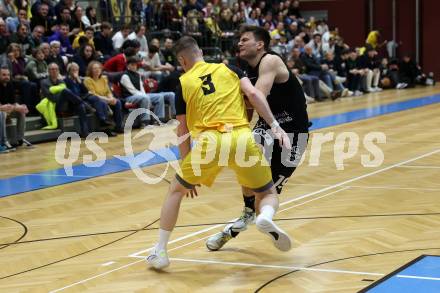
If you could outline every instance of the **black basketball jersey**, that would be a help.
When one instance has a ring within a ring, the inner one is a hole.
[[[289,77],[287,81],[283,83],[274,83],[267,98],[268,104],[276,119],[280,124],[283,129],[287,132],[308,132],[309,122],[307,111],[307,107],[304,92],[300,84],[297,79],[289,69]],[[254,68],[247,64],[243,67],[246,74],[254,85],[256,84],[259,74],[259,67],[262,59],[268,54],[277,55],[272,53],[265,53],[260,60],[256,67]],[[270,128],[260,116],[255,128],[269,129]]]

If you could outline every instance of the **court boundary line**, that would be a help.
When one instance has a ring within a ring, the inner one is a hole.
[[[177,261],[197,263],[206,264],[216,264],[237,266],[254,267],[268,268],[281,269],[293,270],[314,272],[333,273],[347,274],[362,275],[381,276],[385,276],[385,273],[380,273],[366,272],[345,270],[335,269],[324,269],[309,267],[293,266],[271,265],[259,264],[239,262],[231,262],[211,260],[206,260],[182,258],[170,258],[170,260]],[[421,280],[440,281],[440,277],[431,277],[411,275],[398,274],[394,276],[400,278],[416,279]]]
[[[304,195],[284,202],[279,205],[282,206],[292,202],[300,200],[331,189],[339,187],[348,183],[354,182],[389,170],[396,167],[427,157],[440,152],[440,149],[436,149],[434,150],[415,157],[396,163],[381,169],[352,178],[322,189]],[[63,290],[86,282],[111,273],[128,267],[143,261],[143,259],[139,259],[135,261],[114,269],[106,272],[101,273],[97,275],[90,277],[51,291],[49,292],[58,292]],[[217,225],[208,229],[199,230],[204,232],[195,232],[188,235],[192,236],[185,236],[178,238],[180,241],[193,236],[206,232],[223,225]],[[132,255],[136,255],[150,250],[154,247],[150,247],[152,248],[133,253],[127,257],[135,257]],[[193,243],[200,241],[200,239],[197,241],[193,241]],[[173,243],[177,242],[177,238]]]

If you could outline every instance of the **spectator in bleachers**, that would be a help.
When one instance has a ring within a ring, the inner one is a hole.
[[[122,104],[119,99],[115,98],[109,86],[108,80],[106,76],[102,75],[102,64],[96,61],[92,61],[88,66],[87,71],[87,76],[84,81],[85,85],[91,94],[101,99],[107,103],[111,108],[113,113],[113,117],[116,125],[115,129],[116,133],[124,133],[122,122],[123,124]]]
[[[416,84],[421,85],[434,85],[435,83],[433,73],[430,73],[428,76],[422,72],[422,68],[413,60],[410,54],[405,54],[399,64],[399,78],[400,84],[399,88],[414,87]],[[402,85],[403,82],[403,87]]]
[[[11,43],[15,43],[19,45],[20,45],[21,48],[23,52],[24,52],[28,51],[31,46],[29,33],[28,28],[25,24],[19,24],[17,30],[17,32],[12,35],[10,39]]]
[[[116,33],[112,38],[113,44],[113,48],[117,51],[119,51],[125,41],[129,39],[128,37],[131,31],[131,26],[128,24],[124,24],[121,28],[121,30]]]
[[[27,55],[31,55],[33,50],[37,48],[43,43],[44,27],[40,26],[35,26],[32,33],[30,36],[29,40],[30,46],[28,50],[26,52]]]
[[[98,24],[96,10],[93,6],[88,6],[86,9],[85,15],[82,18],[82,20],[83,24],[87,27],[91,27],[94,29],[99,28],[101,24],[99,22]]]
[[[132,40],[136,40],[138,41],[140,45],[140,49],[139,54],[140,52],[141,56],[146,56],[148,53],[148,43],[145,35],[146,33],[146,26],[142,24],[140,25],[138,25],[135,29],[128,37],[128,39]]]
[[[213,8],[213,4],[210,2],[209,1],[203,9],[202,7],[202,11],[203,13],[205,18],[210,17],[211,17],[211,16],[214,12]]]
[[[302,16],[300,10],[300,1],[298,0],[293,0],[290,4],[290,5],[288,13],[289,16],[294,16],[296,20],[298,20],[302,19]]]
[[[295,38],[299,33],[298,24],[297,22],[291,22],[286,30],[286,34],[289,40],[291,40]]]
[[[73,55],[74,52],[71,43],[69,39],[69,25],[67,24],[60,24],[58,29],[53,35],[48,38],[49,43],[55,40],[60,42],[61,46],[61,50],[60,53],[62,56],[67,55]]]
[[[93,47],[91,45],[87,44],[82,46],[79,50],[77,54],[76,53],[72,59],[73,63],[74,61],[79,67],[79,75],[82,77],[86,76],[88,66],[92,61],[96,60],[96,54]]]
[[[307,44],[312,48],[313,52],[313,54],[318,61],[322,61],[321,60],[323,57],[322,45],[321,36],[319,33],[313,35],[313,39]]]
[[[335,60],[334,59],[334,54],[330,52],[328,52],[325,56],[325,58],[321,61],[321,65],[322,64],[328,65],[326,70],[331,76],[332,82],[336,89],[342,91],[341,94],[342,97],[346,97],[351,95],[350,91],[343,86],[344,81],[345,82],[346,78],[338,75],[337,73]]]
[[[358,53],[354,50],[350,50],[349,57],[346,62],[347,80],[347,85],[348,89],[354,93],[354,96],[359,96],[363,94],[361,90],[361,82],[362,78],[365,74],[365,72],[359,68],[358,63]]]
[[[27,10],[22,8],[19,8],[17,13],[17,17],[10,17],[6,19],[7,26],[10,33],[15,33],[19,24],[24,24],[28,29],[29,32],[30,30],[30,22],[27,18]]]
[[[16,97],[16,93],[18,89],[11,80],[9,68],[5,67],[0,67],[0,111],[5,111],[9,117],[17,119],[16,128],[16,135],[17,141],[15,146],[30,145],[24,138],[25,129],[26,125],[25,121],[26,115],[29,111],[27,106],[21,103]],[[14,146],[11,145],[7,139],[4,132],[1,138],[0,144],[6,146],[10,150],[14,149]],[[3,120],[2,124],[5,125]]]
[[[161,63],[159,55],[159,48],[152,44],[149,47],[149,52],[146,59],[144,63],[147,67],[149,71],[149,75],[153,77],[159,82],[166,76],[168,76],[170,71],[174,71],[175,67],[170,64],[167,63],[164,65]]]
[[[270,35],[272,39],[275,39],[276,36],[280,37],[278,38],[279,40],[282,36],[286,36],[285,35],[284,23],[283,22],[279,22],[276,26],[276,28],[270,32]]]
[[[289,69],[303,82],[303,86],[304,90],[308,96],[312,98],[313,100],[320,101],[320,95],[319,78],[315,76],[306,74],[306,67],[303,62],[301,58],[301,53],[299,48],[293,48],[291,52],[290,61],[290,65]],[[311,100],[308,101],[311,102]]]
[[[0,1],[0,17],[4,18],[5,19],[9,17],[16,17],[16,10],[17,8],[13,2],[15,2],[12,0],[4,0]]]
[[[178,63],[175,55],[173,51],[173,40],[170,38],[166,38],[164,44],[164,49],[162,49],[160,50],[165,62],[171,65],[176,69],[177,69]]]
[[[246,17],[246,24],[248,25],[259,26],[259,23],[256,10],[254,8],[249,14],[249,15],[250,16]]]
[[[49,5],[46,3],[41,3],[38,7],[38,11],[36,14],[32,12],[32,16],[30,24],[31,29],[33,29],[37,26],[41,26],[44,27],[45,31],[44,36],[48,36],[52,35],[52,28],[55,24],[53,19],[49,15]]]
[[[275,29],[276,28],[276,24],[274,20],[273,19],[273,15],[271,11],[268,11],[265,15],[264,19],[263,20],[263,26],[266,26],[268,31],[271,31]]]
[[[399,83],[399,78],[398,61],[396,60],[391,60],[391,62],[388,61],[388,58],[382,58],[382,60],[380,66],[381,75],[380,79],[380,84],[383,89],[387,89],[396,88],[396,87]]]
[[[122,74],[126,69],[126,61],[128,58],[136,55],[136,51],[133,47],[129,47],[125,49],[124,49],[123,53],[118,54],[106,61],[103,66],[104,70],[109,77],[112,82],[116,81],[118,83]]]
[[[159,26],[161,28],[167,28],[171,30],[180,31],[182,28],[182,20],[179,15],[179,12],[176,6],[171,0],[165,0],[160,10],[160,14],[161,16]]]
[[[47,64],[54,63],[58,64],[59,71],[62,76],[66,76],[66,71],[67,57],[63,56],[62,57],[60,53],[61,49],[61,45],[60,42],[55,40],[50,43],[50,53],[48,57],[45,60]]]
[[[335,56],[334,61],[334,69],[336,72],[338,74],[336,75],[346,79],[345,80],[344,82],[346,82],[347,74],[347,61],[349,57],[350,53],[351,52],[347,49],[344,49],[339,56]]]
[[[25,74],[26,61],[22,53],[21,47],[17,44],[11,43],[8,48],[7,53],[7,58],[2,63],[6,65],[9,69],[10,75],[11,80],[16,88],[20,94],[20,103],[27,105],[29,110],[34,114],[36,113],[35,108],[39,101],[36,83],[30,82]]]
[[[45,60],[49,57],[50,53],[50,44],[46,42],[44,42],[38,47],[42,50],[44,57]]]
[[[67,105],[69,111],[72,105],[74,114],[78,115],[80,124],[80,136],[84,138],[89,134],[89,130],[88,121],[86,114],[86,109],[93,113],[96,110],[89,105],[78,96],[74,94],[71,90],[66,87],[64,80],[60,78],[60,74],[58,66],[56,63],[50,63],[48,66],[49,73],[48,78],[42,80],[41,85],[42,97],[48,99],[52,102],[56,104],[56,112],[59,113],[64,111]]]
[[[71,15],[73,15],[74,10],[76,6],[76,1],[72,0],[60,0],[55,6],[54,8],[54,12],[58,19],[59,17],[63,7],[67,7],[69,10]]]
[[[56,23],[57,25],[64,24],[68,24],[70,28],[72,24],[72,18],[70,9],[67,7],[62,7],[60,13],[59,17],[57,17]]]
[[[10,43],[10,35],[8,31],[7,30],[6,24],[2,17],[1,19],[0,17],[0,55],[5,53]]]
[[[358,61],[358,65],[361,70],[364,70],[365,74],[363,79],[364,87],[365,92],[375,92],[383,90],[378,87],[380,79],[380,72],[379,67],[380,65],[376,57],[377,53],[374,49],[370,47],[365,52],[362,56],[359,57]]]
[[[115,51],[113,47],[113,44],[111,36],[112,32],[112,28],[111,24],[107,22],[103,22],[101,26],[101,31],[96,34],[94,38],[95,49],[99,57],[100,55],[104,61],[108,60],[110,57],[114,55]]]
[[[202,12],[202,8],[197,2],[197,0],[189,0],[185,6],[183,7],[182,12],[184,17],[187,17],[188,12],[192,10],[198,10],[196,11]]]
[[[325,33],[329,31],[329,28],[325,20],[321,20],[316,22],[316,27],[315,32],[321,35],[321,36]]]
[[[294,46],[294,47],[299,48],[299,50],[302,52],[300,53],[304,53],[305,49],[304,50],[305,44],[305,43],[303,39],[303,38],[299,35],[295,37],[293,42]]]
[[[196,10],[192,10],[188,12],[185,23],[184,24],[184,32],[189,35],[196,39],[200,43],[202,40],[202,33],[200,29],[199,16],[199,12]]]
[[[164,99],[163,95],[158,93],[152,94],[146,94],[142,80],[140,74],[137,72],[138,68],[139,59],[135,57],[130,57],[127,61],[127,71],[122,75],[121,79],[122,93],[122,97],[126,102],[136,104],[140,107],[149,110],[152,105],[154,108],[154,113],[163,121],[165,116],[164,105]],[[145,113],[140,116],[141,122],[141,128],[145,127],[151,123],[156,121],[151,119],[150,114]]]
[[[67,76],[65,81],[67,88],[71,90],[74,94],[80,97],[92,106],[96,111],[95,113],[100,122],[100,126],[104,128],[106,133],[111,136],[116,136],[107,128],[113,125],[113,124],[108,118],[109,115],[108,110],[107,102],[103,99],[91,94],[85,85],[80,77],[79,72],[79,66],[74,61],[68,65],[67,70]]]
[[[71,29],[73,30],[77,29],[79,33],[85,30],[86,26],[83,22],[83,10],[81,6],[77,5],[74,9],[74,10],[72,14],[72,18]]]
[[[331,95],[332,99],[335,99],[341,96],[341,92],[334,89],[333,79],[331,75],[328,71],[328,66],[325,64],[320,64],[316,58],[313,54],[313,50],[311,46],[307,45],[305,47],[305,51],[302,55],[302,60],[306,68],[306,73],[317,77],[325,83],[332,91]]]
[[[322,43],[322,52],[324,56],[328,53],[336,54],[335,49],[336,44],[335,39],[334,37],[330,37],[327,43]]]
[[[30,81],[32,81],[39,84],[41,80],[45,79],[48,75],[48,69],[47,64],[45,61],[45,57],[42,49],[40,48],[36,48],[38,49],[35,49],[32,55],[33,58],[27,63],[25,68],[25,72]]]
[[[48,0],[38,0],[34,1],[31,2],[34,2],[31,7],[31,15],[33,16],[37,14],[38,14],[39,9],[42,4],[46,4],[48,7],[48,16],[52,19],[56,16],[54,7],[52,1]]]
[[[74,40],[72,44],[72,48],[75,50],[76,50],[85,45],[86,43],[94,48],[95,48],[94,39],[94,30],[93,28],[89,26],[90,27],[85,28],[84,32],[82,32],[78,33]]]

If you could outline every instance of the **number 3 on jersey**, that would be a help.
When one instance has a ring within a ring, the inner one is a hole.
[[[215,88],[213,82],[212,84],[211,74],[209,74],[199,77],[202,81],[202,88],[204,95],[208,95],[213,93],[215,92]]]

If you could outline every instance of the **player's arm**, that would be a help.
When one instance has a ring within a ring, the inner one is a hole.
[[[282,62],[280,58],[274,55],[266,55],[261,62],[259,68],[259,76],[257,81],[255,87],[263,93],[266,98],[269,95],[272,87],[275,81],[276,75],[277,77],[278,68]]]
[[[271,111],[264,95],[261,91],[254,87],[247,76],[240,79],[240,83],[241,89],[248,99],[251,104],[261,117],[265,120],[268,125],[271,125],[276,122],[276,121]]]
[[[179,84],[176,90],[175,100],[176,114],[176,119],[180,122],[177,128],[178,142],[179,150],[181,159],[184,159],[187,154],[189,153],[191,148],[190,144],[191,138],[190,140],[189,130],[187,125],[186,114],[186,104],[183,98],[183,95],[181,85]]]
[[[287,135],[277,122],[272,113],[267,102],[266,97],[262,92],[252,85],[248,77],[244,77],[240,79],[241,89],[248,98],[250,102],[258,113],[266,122],[271,128],[273,132],[280,141],[280,144],[289,149],[291,148],[290,140]]]
[[[189,130],[187,126],[186,118],[186,114],[181,114],[183,115],[177,115],[176,117],[179,122],[179,124],[177,128],[177,133],[179,142],[179,146],[180,158],[183,160],[190,151],[190,144],[191,138],[190,140]]]

